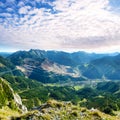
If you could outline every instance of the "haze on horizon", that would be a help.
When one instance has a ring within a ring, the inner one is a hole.
[[[5,52],[13,52],[19,50],[26,50],[33,49],[69,51],[70,52],[75,51],[79,51],[96,52],[101,53],[120,52],[120,1],[118,0],[60,0],[5,0],[1,0],[0,3],[0,52],[4,51]]]

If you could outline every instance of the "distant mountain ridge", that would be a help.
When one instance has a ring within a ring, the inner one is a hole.
[[[0,52],[0,56],[5,57],[7,57],[13,53],[11,52]]]
[[[20,70],[16,69],[16,66],[9,60],[0,56],[0,76],[4,74],[10,74],[14,75],[23,76],[24,75]]]
[[[45,59],[45,58],[49,60],[62,65],[71,66],[75,66],[80,64],[87,63],[95,59],[101,58],[105,56],[109,56],[114,54],[101,54],[91,53],[87,53],[82,51],[70,53],[61,51],[51,51],[37,50],[32,49],[28,51],[19,51],[14,53],[7,58],[10,58],[13,63],[17,64],[18,63],[15,63],[14,59],[18,58],[17,59],[18,62],[20,61],[20,58],[24,59],[25,58]],[[18,65],[19,64],[20,64],[19,62]]]
[[[120,54],[119,54],[115,56],[108,56],[98,59],[91,61],[87,67],[86,68],[84,67],[85,69],[83,73],[83,75],[84,75],[89,78],[93,79],[105,77],[105,78],[115,80],[120,80],[120,73],[119,75],[120,71]]]
[[[32,79],[35,79],[42,82],[54,82],[70,80],[77,81],[88,79],[104,79],[102,78],[111,79],[120,79],[119,70],[119,55],[118,53],[110,54],[105,54],[87,53],[82,51],[70,53],[65,52],[61,51],[51,51],[37,50],[32,49],[28,51],[19,51],[12,54],[6,59],[8,59],[15,65],[16,65],[18,69],[22,71],[25,75]]]

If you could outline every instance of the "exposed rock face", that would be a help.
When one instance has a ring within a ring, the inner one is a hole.
[[[22,105],[22,103],[21,99],[19,95],[15,93],[14,95],[14,99],[18,105],[19,104]]]
[[[46,59],[41,65],[41,67],[42,69],[47,71],[50,72],[57,73],[55,74],[68,75],[74,77],[80,77],[79,72],[75,69],[74,69],[70,66],[61,65],[54,62],[52,62]]]
[[[27,112],[27,109],[22,103],[21,97],[16,93],[14,93],[14,99],[18,106],[22,111],[23,112]]]

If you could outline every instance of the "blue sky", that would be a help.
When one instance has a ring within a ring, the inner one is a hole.
[[[120,5],[120,0],[110,0],[110,5],[114,7],[118,7],[119,9]]]
[[[56,50],[75,51],[82,50],[90,52],[113,52],[120,51],[120,0],[64,0],[1,0],[0,3],[0,51],[10,51],[22,50],[37,49],[52,50]]]

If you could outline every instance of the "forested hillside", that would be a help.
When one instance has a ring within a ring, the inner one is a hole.
[[[32,79],[35,79],[41,82],[46,83],[51,83],[73,81],[82,81],[91,79],[99,79],[114,80],[118,80],[120,79],[120,75],[119,72],[120,71],[119,67],[120,63],[119,62],[120,60],[119,53],[115,54],[98,54],[92,53],[78,52],[70,53],[58,51],[50,51],[36,50],[32,49],[29,51],[19,51],[9,56],[7,59],[12,62],[12,64],[16,65],[18,69],[22,71],[26,76]]]
[[[32,117],[32,118],[39,119],[51,120],[57,117],[63,119],[82,119],[83,116],[85,120],[98,119],[102,120],[103,118],[112,120],[117,119],[119,120],[120,102],[120,87],[119,74],[119,55],[100,55],[81,53],[75,53],[53,52],[49,52],[37,50],[31,50],[27,52],[25,51],[20,51],[15,53],[11,55],[7,58],[0,57],[0,66],[1,88],[1,108],[6,107],[11,111],[17,112],[15,117],[10,111],[11,116],[15,119],[24,119]],[[15,93],[19,94],[21,98],[22,102],[27,108],[27,109],[32,111],[25,114],[21,114],[21,108],[15,101],[14,95]],[[62,63],[59,60],[62,56],[63,53],[63,58],[65,58],[67,62]],[[93,56],[85,61],[83,60],[88,58],[85,57]],[[68,66],[68,63],[71,64],[71,62],[76,64]],[[82,61],[76,63],[77,58]],[[13,92],[6,91],[9,88]],[[95,113],[91,112],[91,109],[94,110]],[[5,86],[4,81],[7,81]],[[74,56],[71,59],[72,54]],[[70,101],[70,105],[65,103],[69,103]],[[1,116],[4,113],[0,113]],[[64,116],[60,116],[63,114],[64,112]],[[68,114],[69,112],[69,116],[65,116]],[[109,77],[112,76],[117,76],[115,77]],[[53,57],[49,56],[53,55]],[[9,87],[6,87],[8,85]],[[53,115],[56,114],[56,116]]]

